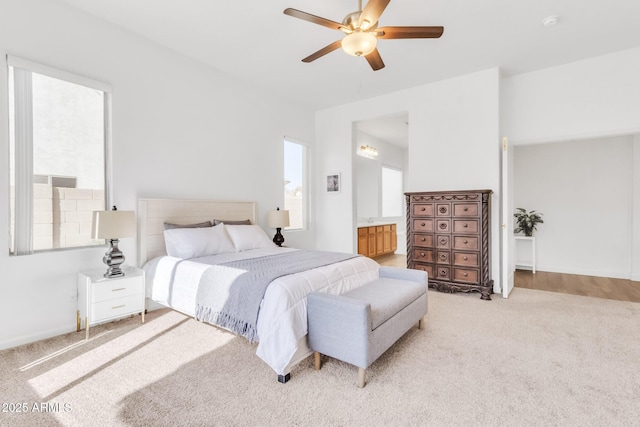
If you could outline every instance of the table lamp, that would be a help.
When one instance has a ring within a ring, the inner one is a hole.
[[[276,211],[270,211],[268,215],[268,226],[271,228],[276,228],[276,233],[273,239],[273,241],[276,245],[281,247],[285,239],[281,233],[281,229],[290,225],[289,216],[289,210],[279,210],[279,206]]]
[[[103,262],[109,267],[104,275],[105,278],[124,277],[124,273],[119,266],[124,263],[125,257],[118,247],[119,238],[134,237],[136,228],[134,211],[120,211],[114,206],[112,211],[94,211],[92,219],[92,233],[91,235],[93,239],[105,239],[109,241],[109,248],[103,258]]]

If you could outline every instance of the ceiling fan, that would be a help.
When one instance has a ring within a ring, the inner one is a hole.
[[[341,23],[310,14],[293,8],[284,9],[284,14],[330,28],[342,31],[346,36],[342,39],[334,42],[303,59],[305,63],[311,62],[341,47],[347,53],[353,56],[364,56],[374,71],[384,68],[385,65],[376,47],[378,39],[434,38],[439,38],[445,29],[441,26],[388,26],[378,28],[378,20],[391,0],[369,0],[364,9],[362,9],[362,0],[358,0],[358,11],[347,14]]]

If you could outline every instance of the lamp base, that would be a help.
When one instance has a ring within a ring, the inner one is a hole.
[[[124,263],[125,259],[123,254],[118,247],[119,239],[110,239],[110,248],[105,254],[103,258],[103,262],[108,266],[107,272],[102,277],[108,278],[112,278],[121,277],[125,276],[124,272],[121,270],[120,265]]]
[[[285,240],[282,234],[281,233],[281,228],[276,228],[276,233],[273,239],[273,241],[277,246],[281,247]]]

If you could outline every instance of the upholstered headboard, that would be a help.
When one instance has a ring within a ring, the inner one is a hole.
[[[170,199],[153,199],[144,198],[138,199],[137,218],[138,265],[141,266],[149,260],[166,254],[164,238],[164,222],[180,224],[191,224],[205,221],[222,220],[250,220],[252,224],[257,224],[256,202],[234,201],[200,200]]]

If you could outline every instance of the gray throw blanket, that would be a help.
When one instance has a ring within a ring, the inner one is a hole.
[[[258,342],[257,323],[260,304],[268,286],[276,278],[343,261],[359,255],[352,254],[318,251],[299,250],[280,254],[246,259],[214,265],[207,269],[200,281],[197,293],[195,318],[222,327],[245,337],[251,342]]]

